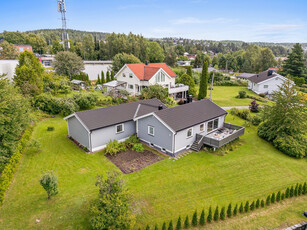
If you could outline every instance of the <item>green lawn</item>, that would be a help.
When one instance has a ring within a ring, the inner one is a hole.
[[[255,127],[246,128],[246,134],[241,138],[239,146],[225,156],[204,152],[190,154],[176,161],[167,158],[140,171],[128,175],[124,175],[134,199],[134,212],[136,213],[137,223],[141,225],[159,223],[159,226],[164,221],[175,220],[179,216],[191,215],[195,209],[201,210],[203,207],[207,210],[209,206],[222,205],[260,198],[298,182],[306,181],[307,165],[306,159],[294,159],[287,156],[274,149],[270,144],[257,137]],[[40,152],[30,149],[25,153],[12,185],[6,196],[5,201],[0,211],[0,229],[88,229],[87,218],[87,209],[89,201],[97,195],[97,189],[94,185],[96,175],[117,168],[100,153],[86,154],[67,138],[67,129],[65,121],[61,118],[57,117],[40,122],[34,130],[33,138],[39,141],[42,147]],[[300,213],[295,208],[302,207],[306,198],[299,198],[300,206],[294,202],[277,213],[268,212],[267,216],[260,215],[260,220],[251,212],[254,222],[249,223],[245,229],[278,227],[283,224],[292,224],[304,220]],[[52,169],[59,175],[59,194],[48,201],[45,192],[39,184],[39,179],[43,171]],[[227,121],[236,124],[242,125],[243,121],[228,114]],[[235,229],[242,222],[241,217],[229,221]],[[212,228],[222,228],[223,224],[211,224]],[[55,130],[51,132],[46,131],[48,126],[54,126]],[[40,218],[40,223],[36,223],[36,218]],[[276,219],[280,214],[283,218]],[[244,229],[244,224],[239,228]]]
[[[246,91],[248,95],[259,97],[258,95],[251,91],[246,88],[248,87],[240,86],[214,86],[212,92],[212,100],[217,104],[220,106],[248,106],[252,100],[253,99],[247,98],[243,99],[237,98],[235,97],[237,96],[239,91]],[[210,97],[210,90],[208,90],[208,97]],[[263,104],[268,104],[266,103],[258,102],[256,103]]]

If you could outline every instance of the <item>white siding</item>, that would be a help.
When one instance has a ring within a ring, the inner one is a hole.
[[[164,86],[168,85],[167,86],[168,89],[171,86],[175,86],[175,78],[170,77],[166,72],[161,69],[149,80],[149,84],[151,85],[158,84]],[[163,73],[165,76],[165,81],[163,82],[156,82],[156,76],[160,74]]]
[[[0,60],[0,75],[5,74],[7,74],[6,77],[7,78],[10,80],[12,80],[14,76],[15,72],[15,69],[19,62],[18,60]]]
[[[140,81],[138,77],[134,75],[134,74],[126,65],[123,69],[116,74],[116,78],[118,81],[122,81],[127,83],[127,84],[126,88],[123,89],[127,90],[130,94],[134,94],[133,95],[138,93],[138,90],[136,86],[138,86],[140,85]],[[130,90],[129,85],[133,85],[133,89],[131,89]],[[129,74],[132,74],[132,78],[129,77]],[[123,77],[123,74],[125,74],[125,77]]]
[[[107,71],[111,71],[112,66],[111,61],[84,61],[84,72],[89,75],[89,80],[97,80],[98,78],[98,73],[101,78],[101,71],[105,72],[104,73],[104,77],[106,78],[106,73]]]

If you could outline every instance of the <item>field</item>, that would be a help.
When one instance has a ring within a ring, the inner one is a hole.
[[[249,127],[236,148],[224,156],[214,153],[202,152],[190,154],[176,161],[166,158],[137,172],[129,174],[123,176],[126,180],[134,201],[133,203],[138,225],[152,224],[157,223],[161,225],[163,221],[175,220],[178,216],[192,215],[195,209],[201,210],[203,207],[207,210],[209,206],[220,206],[258,198],[264,198],[269,194],[285,188],[296,183],[305,181],[307,172],[306,159],[294,159],[282,154],[256,135],[256,127]],[[31,147],[26,151],[0,212],[0,221],[1,229],[89,229],[87,211],[89,202],[97,196],[98,191],[94,184],[96,175],[111,170],[119,170],[101,153],[87,154],[82,151],[67,138],[67,129],[65,121],[60,117],[43,120],[34,129],[33,138],[41,143],[41,152]],[[225,224],[240,229],[270,228],[294,224],[304,220],[301,214],[306,203],[306,196],[289,200],[271,207],[216,224],[212,224],[207,227],[225,229]],[[45,192],[39,184],[39,179],[43,171],[54,170],[59,177],[59,194],[47,201]],[[244,123],[241,119],[227,115],[227,121],[240,125]],[[50,132],[46,131],[48,126],[54,126],[55,130]],[[41,219],[39,223],[35,223],[37,219]]]

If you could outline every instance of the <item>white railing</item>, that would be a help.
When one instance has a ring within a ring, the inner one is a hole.
[[[189,90],[189,86],[183,85],[185,86],[181,86],[171,87],[168,89],[170,95],[171,94],[177,93],[181,92],[184,92]]]

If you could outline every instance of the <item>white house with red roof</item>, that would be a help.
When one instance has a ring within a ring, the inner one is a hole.
[[[116,85],[116,90],[124,90],[128,91],[131,95],[137,95],[146,87],[157,84],[161,85],[166,88],[168,88],[169,95],[175,99],[187,97],[187,91],[189,90],[189,86],[184,85],[180,84],[176,85],[175,80],[177,76],[166,63],[145,63],[147,64],[140,63],[137,64],[125,64],[115,76],[116,80],[113,85]],[[106,83],[105,86],[107,86],[111,83]]]

